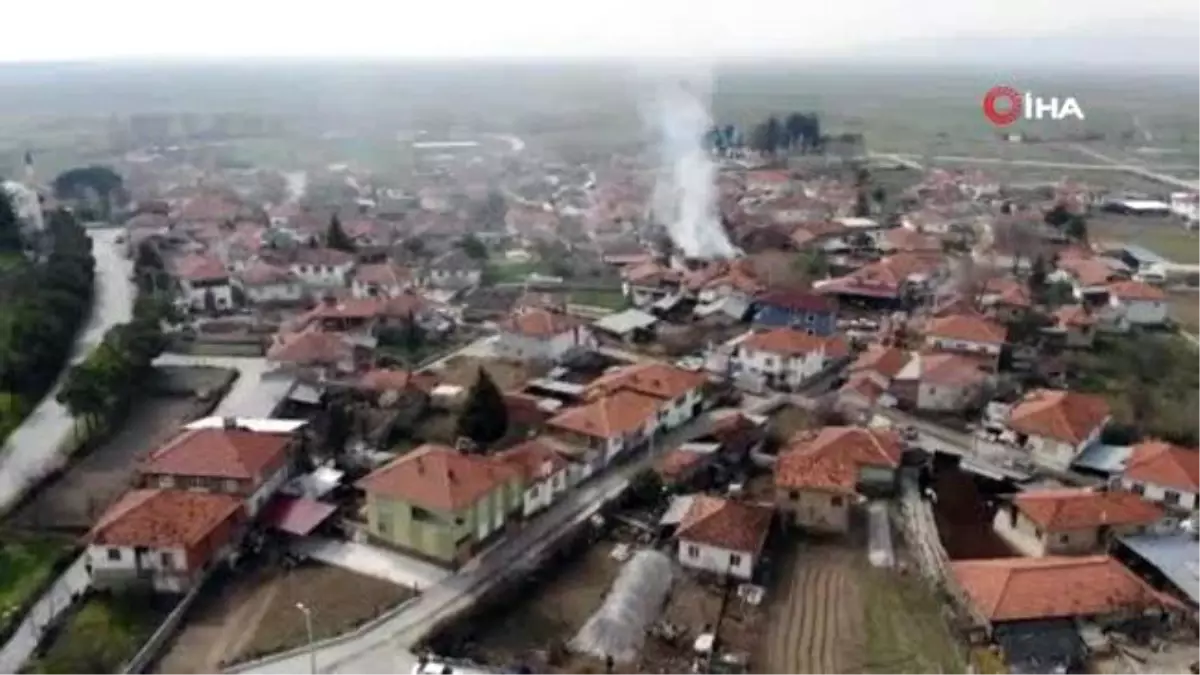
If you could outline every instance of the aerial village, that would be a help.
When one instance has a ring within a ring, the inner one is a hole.
[[[746,156],[721,160],[712,215],[732,254],[696,257],[650,209],[655,173],[634,155],[569,163],[539,158],[535,147],[502,161],[479,148],[440,157],[399,186],[341,164],[312,172],[294,195],[270,172],[201,170],[176,155],[137,156],[121,168],[136,207],[130,218],[95,241],[118,252],[135,292],[169,299],[168,346],[155,363],[175,401],[109,437],[10,511],[23,525],[77,532],[78,554],[64,570],[67,606],[131,594],[158,612],[119,662],[93,665],[133,672],[643,672],[1179,672],[1196,666],[1198,494],[1195,347],[1175,326],[1168,294],[1182,273],[1121,244],[1087,236],[1086,223],[1107,196],[1074,181],[1016,190],[979,171],[912,171],[871,162],[782,163]],[[0,670],[49,667],[83,611],[39,606],[6,624]]]

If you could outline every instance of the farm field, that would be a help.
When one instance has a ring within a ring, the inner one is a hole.
[[[1200,264],[1200,237],[1196,232],[1184,230],[1177,221],[1167,218],[1142,218],[1103,214],[1096,214],[1088,219],[1089,237],[1094,240],[1113,240],[1140,245],[1176,263],[1183,264]]]
[[[778,583],[770,592],[771,609],[763,645],[763,657],[758,672],[825,673],[854,672],[890,673],[897,672],[924,673],[965,672],[960,649],[941,618],[941,604],[919,578],[888,570],[872,569],[866,561],[865,548],[845,543],[807,540],[779,559]]]

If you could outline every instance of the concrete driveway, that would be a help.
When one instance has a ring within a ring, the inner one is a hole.
[[[291,549],[295,554],[315,559],[328,564],[411,588],[423,591],[438,584],[450,575],[450,571],[419,559],[373,545],[313,537],[298,540]]]

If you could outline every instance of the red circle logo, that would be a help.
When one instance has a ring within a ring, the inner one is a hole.
[[[1011,125],[1021,117],[1022,111],[1022,94],[1012,87],[1006,86],[997,86],[987,91],[983,100],[982,107],[985,117],[995,125],[1001,127]],[[999,105],[1002,101],[1007,104],[1002,110]]]

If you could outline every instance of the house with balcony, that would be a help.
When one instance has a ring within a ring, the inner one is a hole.
[[[623,391],[627,391],[654,398],[658,403],[657,419],[653,431],[657,433],[672,430],[701,414],[704,402],[704,390],[707,383],[707,375],[663,363],[653,362],[632,365],[611,370],[588,384],[585,393],[585,398],[592,400]]]
[[[1055,469],[1066,470],[1080,453],[1096,442],[1111,418],[1111,410],[1106,400],[1101,396],[1065,390],[1039,389],[1028,393],[1010,409],[1006,426],[1016,437],[1018,444],[1029,452],[1033,461]]]
[[[237,420],[230,418],[220,427],[187,428],[166,443],[151,452],[138,466],[138,483],[146,489],[177,490],[231,495],[241,500],[249,517],[253,518],[291,476],[303,442],[303,436],[296,430],[285,432],[256,431],[248,429]]]
[[[1156,439],[1147,439],[1135,445],[1119,478],[1121,487],[1172,510],[1196,511],[1200,506],[1200,451]]]
[[[157,592],[179,594],[187,592],[210,568],[234,556],[246,524],[247,516],[243,500],[234,493],[152,488],[130,490],[103,513],[85,538],[86,548],[85,555],[94,588],[105,589],[132,586],[146,586]]]
[[[446,446],[426,444],[377,469],[356,484],[365,494],[366,533],[372,541],[399,549],[444,566],[456,568],[467,562],[487,543],[502,535],[508,523],[523,512],[525,487],[521,471],[511,465],[486,456],[465,454]]]
[[[1000,356],[1007,339],[1007,329],[1003,324],[981,315],[964,313],[936,317],[930,320],[923,329],[925,348],[930,351],[959,354],[977,361],[989,372],[994,372],[998,368]]]
[[[769,388],[793,391],[834,364],[849,357],[849,347],[844,339],[837,335],[823,337],[798,329],[785,327],[754,331],[748,334],[739,342],[734,353],[731,374],[734,378],[749,378],[761,381]]]

